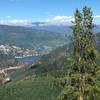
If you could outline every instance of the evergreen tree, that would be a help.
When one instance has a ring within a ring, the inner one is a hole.
[[[93,19],[91,9],[85,6],[82,13],[77,9],[74,15],[75,21],[73,23],[74,25],[72,29],[73,31],[73,62],[71,67],[71,71],[69,73],[69,78],[67,75],[63,82],[64,83],[63,86],[64,87],[62,93],[61,91],[60,100],[96,100],[96,96],[95,93],[98,92],[99,88],[97,85],[97,80],[96,82],[97,77],[97,73],[98,67],[96,60],[97,62],[97,50],[96,52],[93,30],[94,26],[93,23]]]

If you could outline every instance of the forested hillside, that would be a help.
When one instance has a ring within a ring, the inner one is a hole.
[[[62,45],[65,44],[66,38],[66,37],[61,34],[53,32],[45,31],[41,30],[37,30],[30,27],[24,27],[14,26],[0,25],[0,43],[2,44],[6,44],[18,46],[22,48],[33,48],[37,50],[43,51],[43,50],[48,52],[49,51],[50,51],[56,48],[57,47]]]

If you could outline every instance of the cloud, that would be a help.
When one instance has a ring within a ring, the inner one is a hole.
[[[56,16],[51,20],[56,22],[59,21],[60,23],[65,22],[69,22],[73,20],[73,17],[71,16]]]
[[[74,17],[72,16],[54,16],[54,17],[46,20],[46,22],[53,23],[58,24],[56,23],[61,24],[61,23],[64,24],[71,24],[71,21],[74,21]],[[93,16],[94,20],[96,20],[100,18],[100,15],[97,15]]]
[[[22,19],[19,20],[16,19],[12,20],[0,20],[0,24],[7,25],[20,26],[28,26],[32,24],[32,21],[28,20],[22,20],[24,19],[20,20]]]
[[[41,26],[46,25],[72,25],[72,23],[70,22],[74,21],[74,17],[72,16],[54,16],[54,17],[47,19],[45,24],[40,24]],[[100,15],[95,15],[94,17],[93,15],[94,21],[96,24],[99,18],[100,20]]]
[[[92,16],[95,18],[100,18],[100,15],[94,15],[96,16]]]
[[[70,22],[74,20],[75,19],[71,16],[54,16],[54,17],[47,19],[46,19],[44,24],[40,24],[40,26],[46,25],[44,26],[49,25],[70,25],[72,23]]]
[[[93,20],[95,24],[100,25],[100,15],[97,15],[93,16],[94,20]]]
[[[74,17],[72,16],[55,16],[44,20],[44,22],[42,23],[37,24],[40,26],[54,25],[72,25],[71,21],[74,21]],[[6,16],[6,20],[0,20],[0,24],[8,25],[21,26],[32,26],[32,21],[31,20],[23,19],[18,19],[20,20],[16,19],[13,19],[12,16]],[[96,15],[92,17],[94,17],[94,23],[96,23],[96,24],[100,22],[99,19],[100,19],[100,15]]]

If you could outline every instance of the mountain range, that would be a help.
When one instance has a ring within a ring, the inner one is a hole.
[[[32,25],[33,28],[41,30],[46,30],[47,31],[61,33],[70,35],[72,32],[71,27],[70,29],[71,25],[69,24],[63,24],[65,23],[59,24],[55,24],[51,23],[53,24],[46,22],[33,22]],[[96,25],[95,23],[94,32],[98,33],[96,32],[100,32],[100,25]]]
[[[55,48],[64,44],[65,44],[66,40],[66,37],[63,35],[56,32],[53,32],[45,30],[37,29],[33,27],[26,27],[16,26],[0,25],[0,44],[6,44],[18,46],[24,48],[33,48],[38,51],[48,51],[46,52],[53,50],[51,49],[55,49]]]

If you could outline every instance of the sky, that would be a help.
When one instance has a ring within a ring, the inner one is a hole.
[[[26,25],[31,23],[32,22],[40,22],[38,21],[45,22],[43,21],[54,23],[54,22],[56,23],[60,22],[58,23],[66,22],[70,23],[71,20],[73,20],[73,15],[75,11],[77,8],[81,10],[85,5],[86,5],[92,8],[94,19],[95,23],[100,23],[100,0],[0,0],[0,23],[3,24],[7,23],[9,24],[13,24]]]

